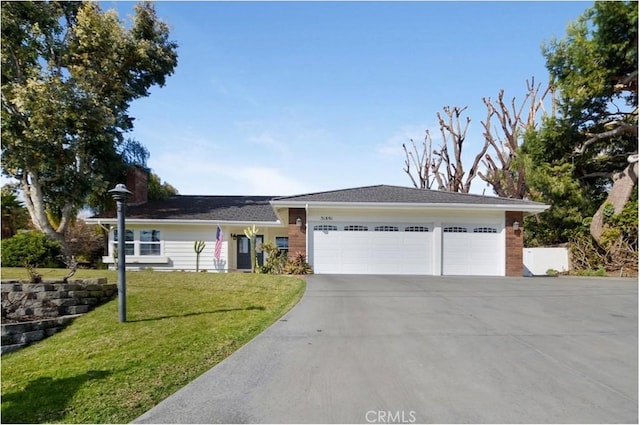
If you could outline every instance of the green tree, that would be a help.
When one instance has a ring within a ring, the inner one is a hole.
[[[91,197],[105,192],[122,173],[127,151],[133,142],[125,140],[124,135],[133,128],[133,119],[127,111],[132,100],[149,96],[149,89],[155,85],[162,86],[177,64],[177,44],[169,39],[169,27],[157,17],[153,6],[149,3],[137,4],[131,25],[125,26],[114,10],[103,12],[96,2],[1,2],[2,20],[2,173],[19,180],[28,211],[35,226],[50,238],[64,242],[64,234],[75,214]]]
[[[170,184],[166,182],[162,182],[159,176],[154,173],[150,173],[148,180],[148,200],[165,200],[174,195],[178,195],[178,190]]]
[[[544,133],[529,150],[537,153],[540,159],[555,165],[570,163],[573,168],[573,176],[579,183],[588,199],[593,201],[588,209],[582,210],[585,215],[593,215],[590,228],[592,235],[600,244],[604,227],[603,212],[606,203],[611,203],[616,214],[620,213],[633,194],[634,187],[637,183],[638,165],[638,120],[637,97],[638,63],[638,3],[634,1],[621,2],[597,2],[567,28],[567,36],[560,40],[554,39],[544,47],[544,54],[546,58],[552,84],[558,90],[557,115],[544,122]]]
[[[525,165],[528,190],[533,199],[552,204],[551,208],[538,216],[529,218],[525,236],[529,245],[569,243],[575,265],[579,268],[619,270],[637,269],[638,259],[637,229],[638,225],[637,204],[638,145],[637,136],[637,46],[638,2],[597,2],[567,27],[567,35],[560,40],[554,39],[543,48],[550,74],[550,83],[555,95],[551,114],[543,117],[540,128],[526,135],[520,157]]]
[[[29,214],[23,203],[18,199],[17,190],[17,185],[13,184],[5,184],[1,190],[2,228],[2,239],[10,237],[14,235],[21,229],[26,229],[29,225]]]

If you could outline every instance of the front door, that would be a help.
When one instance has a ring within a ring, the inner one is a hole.
[[[238,236],[237,241],[237,270],[251,270],[252,266],[252,256],[250,243],[250,239],[245,236]],[[263,265],[263,259],[264,255],[262,249],[263,235],[256,235],[256,249],[258,253],[258,265],[261,266]]]

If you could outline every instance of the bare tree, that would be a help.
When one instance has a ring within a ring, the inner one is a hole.
[[[405,164],[404,171],[408,174],[415,188],[432,189],[433,185],[436,180],[435,176],[438,172],[439,167],[441,160],[436,162],[433,155],[432,142],[430,131],[426,129],[421,151],[419,151],[414,139],[410,139],[412,149],[410,152],[405,144],[402,145],[405,152]],[[415,177],[412,168],[415,167]]]
[[[415,142],[411,140],[413,150],[409,151],[404,143],[403,148],[406,156],[404,170],[410,177],[415,187],[425,189],[431,189],[436,183],[438,190],[445,191],[468,193],[471,187],[471,183],[477,174],[478,166],[487,149],[486,143],[475,159],[467,175],[462,159],[462,152],[468,129],[472,119],[468,117],[462,119],[462,114],[467,108],[443,106],[444,116],[437,112],[442,144],[439,149],[432,149],[432,137],[427,129],[421,152],[419,152]]]
[[[486,173],[478,172],[479,177],[490,185],[496,194],[501,197],[523,199],[527,192],[524,167],[516,161],[519,146],[525,133],[535,128],[537,116],[540,110],[544,111],[544,99],[551,92],[551,88],[547,87],[540,96],[541,84],[535,85],[534,78],[527,80],[527,93],[518,107],[515,96],[508,105],[504,98],[504,90],[500,90],[497,100],[493,102],[490,98],[482,98],[487,108],[487,118],[482,124],[484,128],[485,148],[491,147],[491,153],[487,153],[482,161],[486,168]],[[498,126],[493,128],[493,120],[497,120]],[[523,117],[526,109],[527,116]]]

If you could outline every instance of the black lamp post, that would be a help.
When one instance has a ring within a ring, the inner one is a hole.
[[[108,190],[117,204],[117,213],[118,251],[117,260],[118,274],[118,302],[119,322],[126,322],[126,276],[125,272],[126,264],[125,241],[125,218],[126,200],[128,196],[132,194],[124,184],[117,184],[114,189]]]

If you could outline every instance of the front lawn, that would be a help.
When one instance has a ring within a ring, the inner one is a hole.
[[[297,303],[304,291],[305,281],[295,277],[233,273],[223,274],[143,271],[127,273],[127,323],[119,323],[116,299],[79,318],[62,332],[22,350],[2,356],[2,423],[35,423],[52,422],[75,423],[128,423],[231,354],[274,322]],[[80,270],[75,278],[107,277],[110,283],[117,283],[116,271]],[[27,278],[25,270],[2,268],[2,278]],[[45,279],[64,275],[62,270],[42,270]]]

